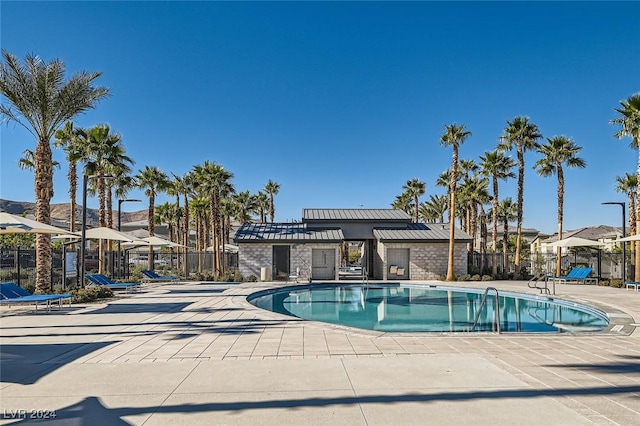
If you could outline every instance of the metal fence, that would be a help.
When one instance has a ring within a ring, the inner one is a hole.
[[[120,279],[128,279],[135,270],[149,269],[149,252],[133,250],[107,251],[101,256],[98,251],[86,250],[85,255],[85,271],[89,273],[101,271],[113,278]],[[213,277],[214,252],[187,252],[174,252],[157,250],[152,253],[153,269],[170,272],[174,275],[184,276],[186,262],[186,271],[188,276],[194,273],[202,273]],[[0,247],[0,282],[11,281],[23,287],[35,285],[36,269],[36,253],[34,249]],[[77,286],[77,281],[80,269],[80,256],[79,249],[73,250],[67,247],[52,249],[52,264],[50,289],[61,287],[65,289]],[[238,266],[238,260],[237,253],[226,253],[224,261],[225,271],[235,271]]]
[[[601,279],[623,279],[623,254],[619,252],[609,252],[589,250],[582,251],[578,250],[573,250],[562,255],[561,262],[561,274],[565,275],[574,267],[592,267],[592,275]],[[534,253],[522,257],[521,264],[521,270],[524,274],[529,275],[541,273],[556,274],[557,255],[553,253]],[[478,253],[469,253],[469,266],[470,272],[491,275],[493,262],[493,253],[486,253],[483,257]],[[507,253],[507,261],[505,265],[503,252],[497,252],[496,257],[498,275],[510,277],[515,273],[515,253]],[[635,265],[633,264],[635,257],[633,252],[626,252],[626,277],[629,281],[634,279]]]

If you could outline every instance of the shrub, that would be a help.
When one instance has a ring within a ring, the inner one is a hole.
[[[618,279],[612,279],[611,281],[610,279],[609,286],[611,287],[618,288],[622,288],[623,286],[624,285],[622,280]]]
[[[492,281],[494,279],[492,275],[482,275],[481,280],[484,281]]]
[[[258,280],[256,276],[252,274],[247,277],[246,278],[246,282],[257,282]]]
[[[71,292],[72,296],[71,303],[89,303],[94,301],[100,299],[110,298],[114,296],[112,289],[107,287],[101,286],[89,286],[91,287],[75,289]]]
[[[481,279],[480,275],[479,274],[475,274],[470,277],[470,281],[480,281]]]
[[[467,274],[462,274],[457,277],[457,281],[470,281],[471,279],[471,275]]]

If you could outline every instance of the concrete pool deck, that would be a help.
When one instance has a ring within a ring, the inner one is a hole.
[[[295,319],[259,309],[245,301],[246,295],[282,283],[183,283],[146,285],[142,292],[99,304],[77,305],[49,312],[30,308],[0,308],[0,423],[9,424],[56,414],[50,424],[125,425],[318,425],[531,424],[568,424],[640,425],[640,333],[635,324],[640,322],[640,292],[589,285],[556,285],[556,297],[586,303],[609,312],[615,324],[605,333],[579,335],[411,334],[370,332]],[[523,281],[451,283],[455,286],[484,288],[488,286],[539,295]]]

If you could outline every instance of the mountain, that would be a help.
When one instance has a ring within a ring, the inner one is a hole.
[[[0,209],[8,213],[20,215],[24,212],[28,214],[35,214],[35,203],[31,202],[24,202],[0,199]],[[68,223],[70,215],[70,203],[58,203],[50,205],[52,222]],[[132,212],[121,212],[121,223],[146,220],[148,217],[148,209]],[[87,227],[94,227],[98,226],[98,221],[99,217],[97,209],[87,208]],[[76,221],[81,223],[82,217],[82,206],[76,205]],[[113,210],[113,215],[114,223],[117,224],[117,210]]]

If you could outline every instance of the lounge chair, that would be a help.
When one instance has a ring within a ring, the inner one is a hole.
[[[47,310],[51,310],[51,303],[57,301],[60,309],[62,306],[62,300],[67,298],[71,302],[71,294],[50,294],[34,295],[12,282],[0,283],[0,304],[12,305],[13,304],[29,304],[34,303],[37,311],[38,303],[45,303],[47,307]]]
[[[156,273],[155,271],[151,270],[141,270],[142,274],[145,275],[144,281],[172,281],[180,279],[178,278],[180,277],[174,276],[163,276]]]
[[[629,281],[625,283],[627,291],[630,287],[634,287],[636,292],[637,292],[640,285],[640,282]]]
[[[565,276],[555,277],[551,277],[552,280],[557,281],[561,283],[575,282],[580,283],[587,283],[591,281],[595,282],[597,284],[598,279],[594,277],[589,277],[593,269],[589,267],[575,267]]]
[[[113,282],[110,278],[103,274],[89,274],[84,277],[94,285],[97,285],[107,287],[113,289],[123,289],[129,292],[134,292],[140,289],[141,284],[137,282]]]

